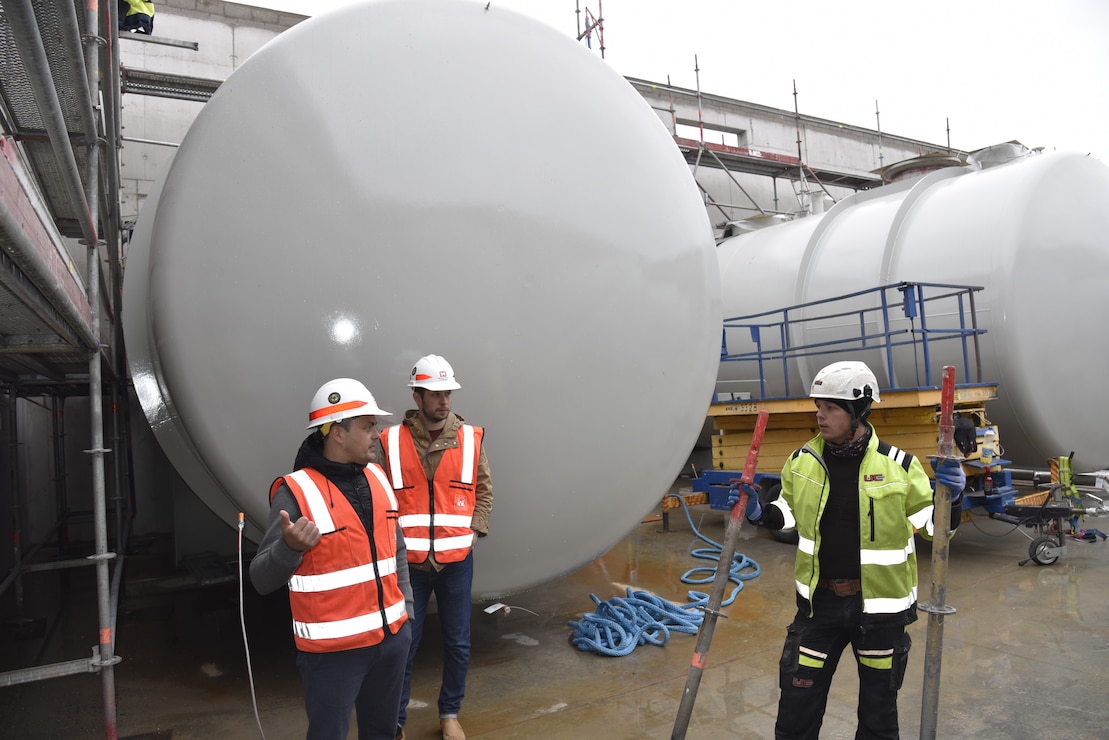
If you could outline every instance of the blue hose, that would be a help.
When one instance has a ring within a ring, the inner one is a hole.
[[[594,594],[589,595],[597,606],[596,612],[583,615],[583,619],[567,623],[573,630],[570,640],[579,650],[595,652],[612,657],[628,655],[639,645],[648,643],[661,646],[666,644],[672,631],[696,635],[703,620],[703,609],[708,603],[709,595],[698,591],[688,591],[689,604],[681,606],[644,591],[634,591],[629,587],[624,598],[615,597],[604,603]],[[733,603],[744,582],[758,576],[762,570],[755,561],[740,553],[734,553],[727,580],[737,584],[722,607]],[[696,537],[712,546],[693,550],[691,556],[719,562],[723,547],[699,532],[693,523],[685,501],[678,496],[690,526]],[[717,567],[697,567],[686,572],[680,579],[684,584],[711,584],[715,578]]]

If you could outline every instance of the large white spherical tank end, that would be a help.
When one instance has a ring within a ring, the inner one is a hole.
[[[351,6],[301,23],[250,57],[218,90],[184,138],[155,200],[144,208],[127,275],[134,316],[124,323],[133,366],[152,390],[142,402],[160,443],[190,487],[214,510],[244,510],[255,537],[267,520],[269,484],[292,467],[314,391],[330,378],[356,377],[393,416],[379,418],[379,426],[397,422],[413,404],[407,376],[417,358],[434,353],[449,360],[463,388],[452,393],[454,409],[483,428],[495,489],[489,536],[477,542],[474,594],[499,595],[534,587],[579,568],[629,531],[679,474],[701,428],[713,383],[719,339],[720,293],[711,226],[689,169],[656,115],[625,80],[573,40],[537,22],[483,3],[442,0],[397,0]],[[404,141],[397,140],[397,115],[403,116]]]

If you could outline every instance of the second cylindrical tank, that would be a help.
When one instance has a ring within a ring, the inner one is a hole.
[[[1103,284],[1109,274],[1109,208],[1109,166],[1091,157],[1071,153],[1023,154],[1001,164],[986,156],[963,167],[946,168],[845,198],[825,213],[726,239],[718,248],[725,318],[772,310],[904,281],[983,286],[976,296],[978,326],[986,331],[979,341],[983,380],[1000,384],[1000,398],[990,405],[991,420],[1001,425],[1005,457],[1023,465],[1043,467],[1046,459],[1076,451],[1075,464],[1079,471],[1109,467],[1109,440],[1103,432],[1106,404],[1103,378],[1109,358],[1104,322],[1109,313],[1109,295]],[[791,368],[806,387],[826,357],[795,360]],[[955,343],[945,343],[932,354],[933,365],[964,365]],[[721,363],[720,381],[750,380],[750,368],[734,363]],[[881,366],[874,368],[885,385],[914,376],[915,367],[895,366],[892,379]],[[967,368],[959,367],[961,380],[967,378]]]

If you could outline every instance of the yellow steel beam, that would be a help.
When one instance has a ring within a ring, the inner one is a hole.
[[[776,414],[812,411],[813,402],[811,398],[800,398],[741,401],[735,401],[710,405],[707,412],[708,417],[743,415],[756,415],[765,408],[772,416]],[[939,388],[890,391],[882,392],[880,406],[886,408],[939,406],[941,392]],[[955,403],[979,403],[998,399],[998,388],[997,384],[969,386],[957,386],[955,390]]]
[[[808,398],[779,400],[732,402],[710,406],[709,417],[713,419],[712,466],[718,470],[740,470],[745,463],[758,413],[765,408],[770,414],[760,452],[759,469],[764,472],[779,471],[789,455],[817,433],[814,403]],[[938,417],[941,391],[937,389],[918,389],[912,390],[883,392],[881,402],[873,407],[871,420],[881,431],[881,438],[923,459],[935,452],[938,440]],[[985,402],[998,398],[997,384],[956,387],[955,408],[960,412],[979,416],[981,424],[986,424]]]

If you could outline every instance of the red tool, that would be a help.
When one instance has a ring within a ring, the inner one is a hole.
[[[954,614],[956,610],[945,604],[952,491],[937,480],[933,502],[933,531],[931,576],[932,582],[930,601],[918,605],[919,610],[929,613],[926,643],[920,738],[932,740],[936,737],[940,673],[942,658],[943,620],[946,615]],[[954,422],[953,418],[955,367],[944,366],[941,387],[941,409],[937,463],[950,459],[957,459],[954,454]]]

